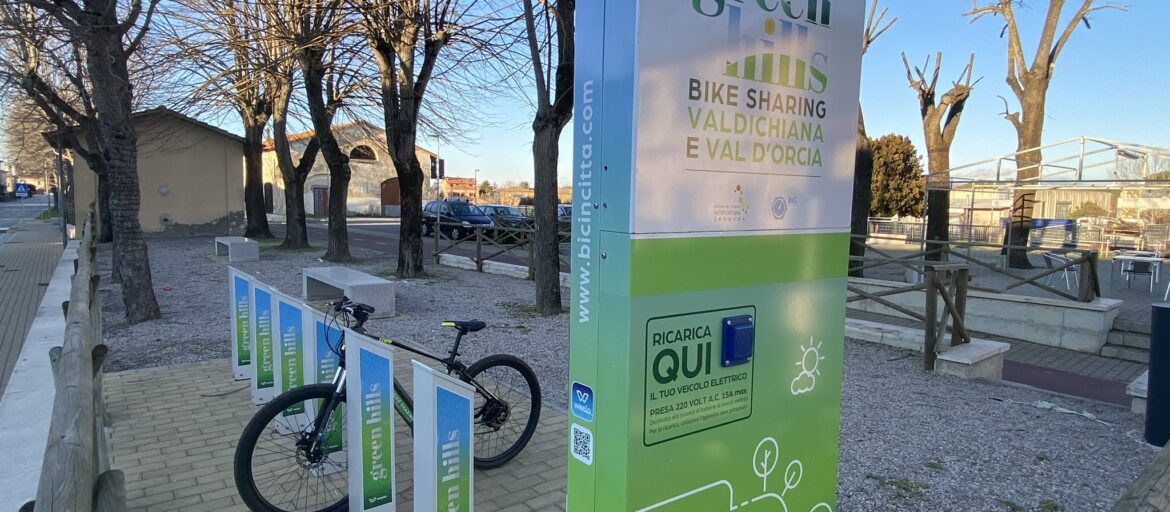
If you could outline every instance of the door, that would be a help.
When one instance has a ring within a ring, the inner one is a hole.
[[[328,187],[312,187],[313,199],[313,206],[314,204],[312,215],[318,217],[328,217],[329,193]]]

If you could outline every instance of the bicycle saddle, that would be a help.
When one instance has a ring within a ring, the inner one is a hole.
[[[470,321],[444,321],[441,325],[445,327],[452,327],[465,332],[476,332],[485,328],[487,324],[485,322],[477,320],[472,320]]]

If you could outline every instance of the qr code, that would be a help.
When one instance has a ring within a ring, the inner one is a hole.
[[[571,450],[572,456],[587,465],[591,465],[593,461],[593,437],[591,431],[584,427],[577,424],[572,424],[571,429]]]

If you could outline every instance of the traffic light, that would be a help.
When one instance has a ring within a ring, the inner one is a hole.
[[[437,173],[437,164],[435,155],[430,155],[430,179],[436,179],[439,177]]]

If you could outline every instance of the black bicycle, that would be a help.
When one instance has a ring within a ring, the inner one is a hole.
[[[343,439],[346,431],[345,344],[343,335],[329,347],[339,356],[340,364],[331,384],[315,384],[294,388],[278,396],[259,410],[246,426],[237,445],[234,460],[234,473],[237,489],[246,505],[253,511],[348,511],[348,470]],[[541,394],[535,373],[518,357],[502,354],[489,356],[468,366],[459,361],[459,349],[463,336],[487,327],[483,321],[448,321],[441,324],[457,331],[453,345],[445,357],[396,340],[366,334],[363,326],[375,308],[343,299],[329,304],[329,323],[333,326],[346,325],[352,330],[389,345],[440,363],[449,374],[474,387],[475,467],[479,469],[495,468],[507,463],[522,451],[533,435],[539,421]],[[413,432],[413,401],[396,377],[394,381],[394,408]]]

